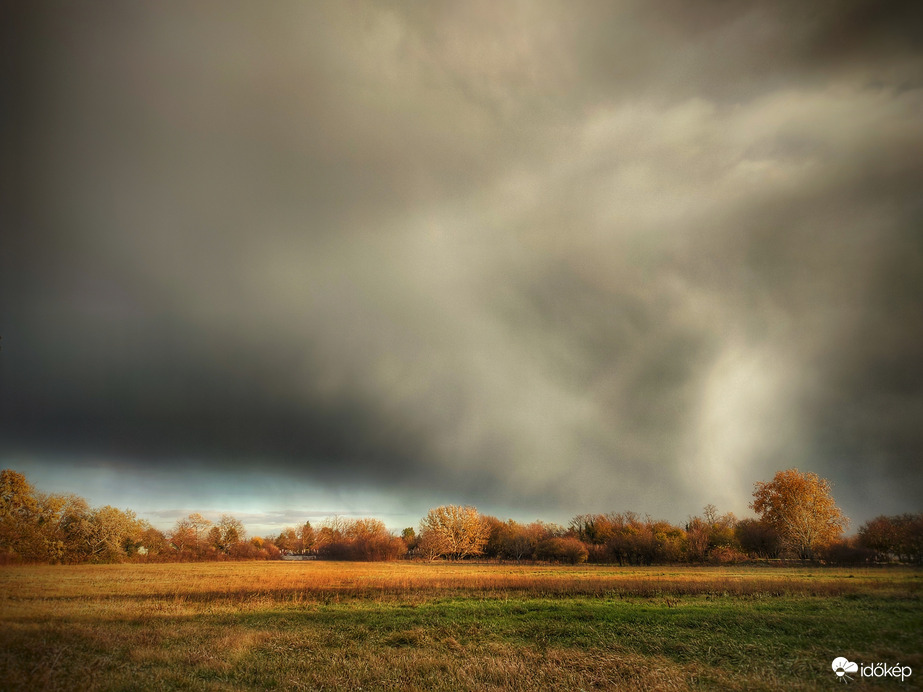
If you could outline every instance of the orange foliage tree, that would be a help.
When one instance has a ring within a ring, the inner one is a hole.
[[[795,469],[778,472],[772,481],[756,483],[751,508],[761,516],[761,520],[777,532],[786,546],[795,551],[804,559],[811,559],[816,549],[837,540],[848,525],[848,520],[834,502],[829,481],[813,473],[802,473]]]

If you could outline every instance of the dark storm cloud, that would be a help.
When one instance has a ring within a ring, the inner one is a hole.
[[[542,513],[633,508],[678,518],[710,501],[741,512],[753,483],[793,464],[829,476],[852,514],[916,509],[919,495],[921,291],[920,190],[923,137],[918,3],[675,3],[599,4],[274,5],[272,9],[224,4],[101,6],[35,4],[8,11],[5,182],[0,317],[4,337],[0,424],[4,465],[20,456],[108,460],[122,468],[266,473],[338,487],[368,487]]]

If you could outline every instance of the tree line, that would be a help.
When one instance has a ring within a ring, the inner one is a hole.
[[[843,537],[849,522],[834,502],[828,480],[792,469],[778,472],[771,481],[755,483],[751,507],[758,516],[739,520],[731,513],[720,514],[712,504],[680,526],[627,511],[576,515],[566,526],[540,521],[525,523],[480,514],[475,507],[447,505],[431,509],[416,528],[408,527],[397,537],[379,519],[332,517],[314,528],[309,521],[266,537],[248,537],[243,522],[227,513],[214,522],[195,512],[179,519],[168,532],[157,529],[130,510],[106,506],[94,508],[78,495],[39,493],[21,473],[8,469],[0,472],[0,563],[31,562],[62,563],[244,559],[277,559],[294,556],[336,560],[449,559],[535,560],[575,564],[585,562],[643,565],[659,563],[727,563],[772,559],[814,559],[838,563],[901,562],[923,564],[923,513],[878,517],[865,523],[853,537]]]

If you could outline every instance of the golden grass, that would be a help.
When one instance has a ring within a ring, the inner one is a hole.
[[[907,633],[920,618],[921,572],[910,570],[729,567],[612,567],[425,563],[280,562],[0,567],[0,689],[340,689],[545,690],[606,689],[669,690],[706,689],[814,689],[831,684],[827,649],[846,654],[871,639],[866,656],[895,656],[919,666],[923,630]]]
[[[261,602],[266,600],[323,601],[347,598],[430,598],[457,595],[502,596],[512,594],[542,597],[579,595],[668,596],[704,595],[777,595],[832,596],[873,591],[919,592],[923,577],[914,570],[751,567],[658,567],[620,568],[616,567],[389,562],[379,563],[306,561],[302,562],[245,562],[11,567],[0,569],[0,590],[5,608],[24,600],[120,599],[156,599],[160,601],[204,601]]]

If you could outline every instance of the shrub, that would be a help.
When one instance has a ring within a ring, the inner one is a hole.
[[[571,564],[585,563],[589,555],[586,547],[579,539],[568,537],[553,537],[541,541],[536,548],[535,555],[537,559],[555,562],[565,562]]]

